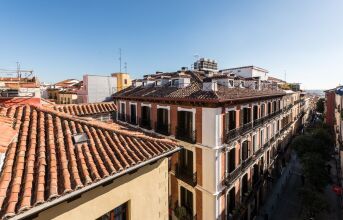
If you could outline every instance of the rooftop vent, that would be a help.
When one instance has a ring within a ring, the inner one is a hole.
[[[78,144],[88,142],[89,138],[88,140],[88,137],[86,133],[79,133],[75,134],[72,136],[74,144]]]

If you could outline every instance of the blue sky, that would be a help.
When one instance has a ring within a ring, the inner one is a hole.
[[[191,66],[195,54],[218,60],[220,69],[247,65],[255,65],[269,70],[272,76],[283,78],[286,71],[288,81],[302,83],[305,89],[325,89],[333,87],[343,82],[343,0],[289,0],[285,1],[271,0],[232,1],[208,0],[147,0],[103,1],[70,0],[48,1],[0,0],[0,68],[15,68],[17,60],[25,68],[32,68],[42,81],[53,82],[67,78],[81,78],[84,73],[106,75],[113,72],[119,71],[118,48],[122,48],[122,60],[127,62],[128,70],[134,78],[157,71],[174,71],[183,66]]]

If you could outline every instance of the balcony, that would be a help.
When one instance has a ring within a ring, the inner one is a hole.
[[[156,122],[155,125],[155,131],[160,134],[168,136],[170,135],[170,124],[163,124]]]
[[[139,126],[146,129],[150,130],[152,129],[151,124],[151,120],[149,119],[144,118],[140,118],[139,121]]]
[[[185,129],[184,127],[177,126],[176,129],[176,139],[177,139],[190,143],[195,144],[196,142],[196,131],[194,130]]]
[[[234,182],[237,178],[245,169],[253,164],[253,160],[254,161],[252,156],[250,156],[250,157],[243,161],[235,170],[230,173],[227,174],[225,180],[224,179],[224,184],[228,186]]]
[[[282,113],[282,110],[278,110],[262,118],[257,119],[254,121],[244,124],[242,127],[227,131],[225,134],[224,141],[226,143],[228,143],[241,135],[243,135],[251,130],[261,126],[278,116]]]
[[[126,121],[126,114],[122,113],[118,113],[118,120],[122,121]]]
[[[253,128],[253,124],[254,123],[250,122],[245,124],[240,128],[240,134],[244,134],[249,131]]]
[[[185,182],[194,187],[197,185],[197,173],[192,171],[185,167],[180,166],[182,165],[176,164],[175,167],[175,176],[179,179]]]

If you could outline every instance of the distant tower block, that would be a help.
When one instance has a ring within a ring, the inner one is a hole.
[[[195,62],[194,65],[194,70],[204,70],[217,71],[218,67],[217,61],[215,60],[208,59],[204,58],[201,58]]]

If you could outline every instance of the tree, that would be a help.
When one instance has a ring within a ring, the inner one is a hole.
[[[323,98],[321,98],[317,101],[316,106],[316,111],[323,114],[324,112],[324,105],[325,99]]]
[[[300,196],[302,200],[302,205],[303,203],[305,211],[304,216],[306,218],[313,217],[320,213],[324,211],[329,211],[329,205],[327,201],[324,198],[323,194],[311,189],[312,188],[305,187],[299,190],[299,192]]]
[[[302,159],[303,169],[303,173],[305,177],[305,185],[310,188],[320,192],[324,189],[327,184],[329,184],[330,178],[328,172],[326,168],[326,162],[319,153],[305,153]]]

